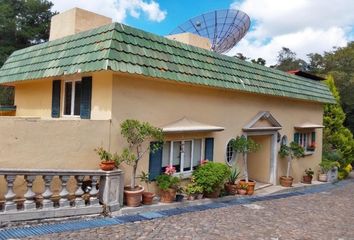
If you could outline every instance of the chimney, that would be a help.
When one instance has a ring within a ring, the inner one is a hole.
[[[56,15],[52,17],[51,21],[50,34],[49,41],[50,41],[81,32],[96,28],[105,25],[112,23],[112,19],[89,11],[78,8],[74,8],[69,10],[62,13]]]
[[[186,32],[187,33],[183,33],[170,35],[165,36],[166,38],[177,41],[187,44],[197,47],[209,50],[211,49],[211,43],[209,39],[198,35]]]

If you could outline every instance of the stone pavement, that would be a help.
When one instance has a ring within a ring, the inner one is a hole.
[[[27,239],[150,239],[344,239],[354,239],[354,181],[349,181],[345,184],[341,184],[337,187],[303,194],[287,195],[287,197],[279,198],[266,197],[257,201],[247,202],[214,209],[210,209],[179,214],[160,218],[157,213],[154,219],[123,224],[112,225],[104,227],[64,232],[32,237]]]

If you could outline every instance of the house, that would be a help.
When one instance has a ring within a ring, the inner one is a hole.
[[[138,171],[148,170],[154,178],[169,164],[175,165],[178,172],[188,176],[199,163],[203,159],[231,164],[237,160],[242,168],[241,160],[232,151],[229,144],[231,138],[244,134],[262,145],[259,151],[248,156],[250,178],[260,182],[278,184],[278,177],[286,173],[286,161],[278,158],[278,151],[281,143],[295,141],[305,147],[307,157],[295,161],[292,167],[292,174],[298,183],[306,167],[316,169],[321,160],[323,104],[333,103],[334,99],[326,85],[321,82],[287,73],[172,40],[118,23],[110,23],[110,19],[81,9],[74,9],[54,17],[52,24],[51,41],[14,52],[0,69],[0,83],[15,87],[16,116],[0,118],[0,163],[1,167],[22,168],[82,169],[97,169],[99,160],[93,149],[100,146],[119,153],[126,144],[120,133],[119,124],[126,119],[136,119],[149,122],[153,125],[163,128],[166,141],[160,151],[146,156],[140,164]],[[129,181],[129,170],[124,177]]]

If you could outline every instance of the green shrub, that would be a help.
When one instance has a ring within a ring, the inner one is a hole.
[[[194,181],[197,185],[202,187],[204,192],[209,193],[213,192],[214,191],[219,188],[221,188],[229,176],[230,176],[231,172],[229,167],[222,163],[209,162],[199,166],[193,173],[193,177]]]
[[[164,174],[157,176],[156,180],[157,184],[158,187],[162,190],[166,190],[170,188],[176,188],[176,190],[180,181],[180,179],[178,177],[170,175]]]

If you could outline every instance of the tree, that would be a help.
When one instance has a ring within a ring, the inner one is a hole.
[[[266,60],[265,59],[258,57],[260,58],[254,59],[252,59],[251,62],[254,63],[259,64],[265,66],[266,64]]]
[[[29,46],[47,41],[49,37],[49,26],[51,17],[56,14],[50,10],[53,5],[50,1],[46,0],[0,0],[0,66],[2,66],[8,57],[13,51],[24,48]],[[13,90],[12,88],[0,86],[0,104],[12,104],[13,100]]]
[[[306,70],[307,68],[307,64],[304,60],[296,58],[296,53],[292,51],[288,48],[284,47],[282,47],[282,50],[278,52],[277,60],[277,64],[274,67],[279,70],[286,71],[295,70],[299,69]]]
[[[286,144],[282,144],[279,151],[279,154],[281,158],[287,158],[287,167],[286,178],[289,178],[290,176],[290,172],[291,164],[293,159],[298,159],[304,157],[304,148],[297,143],[292,141],[288,147]]]
[[[341,166],[339,168],[345,168],[349,163],[353,162],[354,158],[354,141],[353,136],[349,129],[344,126],[345,114],[341,106],[339,93],[335,85],[333,77],[329,75],[326,81],[325,81],[336,100],[336,104],[326,104],[324,108],[324,117],[323,121],[325,127],[323,132],[324,146],[324,152],[329,151],[338,151],[342,154],[342,158],[339,162]]]
[[[234,57],[242,60],[247,60],[248,58],[241,53],[237,53]]]

